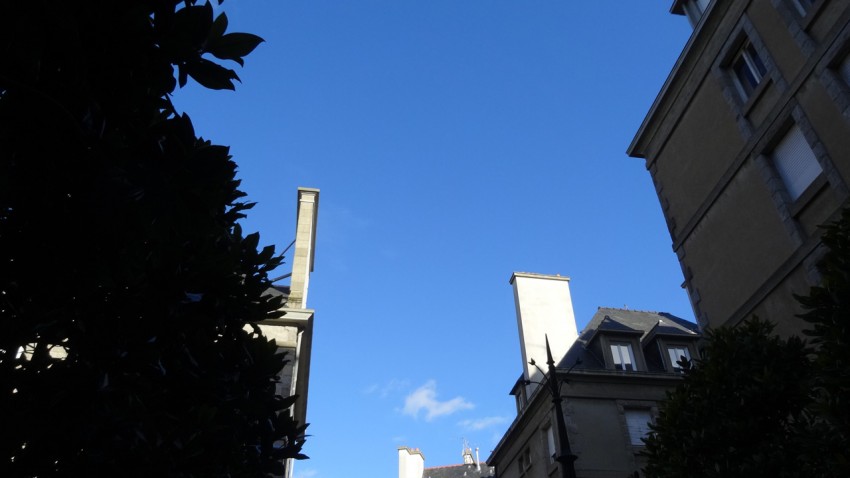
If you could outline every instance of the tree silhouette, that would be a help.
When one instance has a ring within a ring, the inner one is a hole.
[[[785,339],[772,335],[773,325],[755,318],[746,321],[734,328],[721,328],[709,331],[702,358],[687,366],[683,383],[670,393],[646,443],[647,466],[644,473],[650,478],[683,477],[850,477],[850,348],[850,210],[844,210],[840,220],[825,227],[822,241],[826,250],[818,266],[823,280],[805,296],[796,297],[807,311],[801,317],[814,327],[805,334],[812,338],[813,348],[807,348],[801,338],[793,336]]]
[[[283,458],[302,458],[303,429],[281,412],[293,399],[275,396],[274,381],[285,360],[273,343],[260,335],[256,322],[279,315],[280,300],[264,294],[270,285],[267,274],[281,263],[272,246],[258,250],[258,234],[244,236],[237,222],[252,205],[244,202],[228,149],[196,136],[190,118],[176,110],[169,97],[190,78],[208,89],[233,89],[237,74],[215,60],[242,61],[262,40],[253,34],[227,32],[227,17],[193,0],[91,0],[77,2],[5,1],[0,19],[0,230],[0,429],[0,476],[260,476],[281,472]]]

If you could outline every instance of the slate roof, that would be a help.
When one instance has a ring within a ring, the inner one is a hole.
[[[287,306],[287,301],[291,291],[290,286],[286,285],[274,285],[266,290],[264,295],[268,295],[273,297],[277,297],[279,296],[283,298],[282,304],[283,308]]]
[[[453,465],[425,468],[423,474],[423,478],[474,478],[495,476],[495,467],[488,466],[483,461],[479,471],[475,464],[465,464]]]
[[[556,367],[561,368],[571,368],[579,358],[582,362],[575,366],[574,370],[599,370],[606,369],[602,357],[598,357],[586,347],[599,333],[606,333],[625,334],[638,336],[643,344],[656,336],[678,336],[692,338],[699,338],[699,330],[696,324],[665,312],[640,311],[625,309],[600,307],[561,361]]]
[[[278,296],[289,297],[290,291],[290,287],[283,285],[274,285],[265,291],[269,294],[273,296]]]

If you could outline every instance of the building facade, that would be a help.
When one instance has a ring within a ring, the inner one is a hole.
[[[567,277],[515,272],[512,276],[523,366],[523,372],[511,391],[517,403],[517,416],[487,460],[500,478],[542,478],[562,476],[558,458],[565,447],[560,441],[553,398],[547,386],[545,341],[548,337],[561,386],[559,394],[570,451],[577,457],[574,465],[578,478],[623,478],[639,474],[645,463],[640,453],[644,448],[642,438],[646,435],[666,392],[681,380],[679,358],[696,358],[699,336],[697,325],[666,313],[600,307],[583,331],[577,334]]]
[[[398,447],[399,478],[483,478],[495,476],[495,468],[484,463],[480,462],[477,447],[474,456],[470,447],[465,445],[462,452],[463,464],[432,467],[424,467],[425,459],[424,455],[418,448]]]
[[[848,206],[850,167],[850,2],[843,0],[675,0],[670,12],[686,16],[695,29],[628,149],[628,155],[645,160],[657,192],[697,320],[703,326],[734,325],[754,314],[778,323],[777,331],[782,334],[798,333],[804,324],[792,316],[801,311],[792,294],[803,294],[820,280],[815,266],[820,256],[820,225],[838,218],[841,209]]]
[[[277,285],[268,291],[269,294],[284,297],[281,317],[260,322],[259,326],[264,336],[275,340],[279,350],[286,353],[289,361],[280,375],[280,380],[277,385],[277,393],[284,397],[296,395],[298,398],[289,411],[294,419],[301,424],[307,423],[306,418],[313,331],[314,310],[307,308],[308,290],[310,275],[314,268],[316,233],[319,199],[319,189],[299,187],[297,193],[297,206],[295,239],[292,244],[292,271],[277,280],[290,279],[290,286]],[[293,462],[288,460],[285,477],[292,477]]]

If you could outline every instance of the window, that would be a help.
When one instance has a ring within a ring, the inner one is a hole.
[[[636,369],[634,358],[634,353],[633,355],[631,344],[625,343],[612,343],[610,347],[613,359],[614,368],[617,370],[626,370],[635,371]]]
[[[812,150],[798,126],[794,124],[775,148],[772,156],[775,167],[792,201],[796,201],[823,171]]]
[[[687,348],[683,346],[669,346],[668,349],[668,353],[671,361],[672,367],[674,371],[681,371],[682,367],[677,363],[683,358],[690,361],[690,356]]]
[[[522,474],[531,467],[530,450],[527,448],[521,452],[519,456],[518,461],[519,473]]]
[[[555,440],[553,427],[549,424],[547,424],[544,433],[547,445],[548,454],[549,458],[549,463],[555,463],[556,453]]]
[[[642,439],[646,437],[650,432],[649,423],[651,422],[652,418],[650,411],[645,409],[628,409],[624,411],[629,438],[631,445],[644,446]]]
[[[518,384],[515,396],[516,406],[518,415],[520,414],[527,404],[526,389],[524,384]]]
[[[746,100],[751,96],[766,74],[767,71],[764,63],[751,42],[745,41],[740,49],[733,58],[730,67],[733,74],[733,79],[737,89],[742,98]]]

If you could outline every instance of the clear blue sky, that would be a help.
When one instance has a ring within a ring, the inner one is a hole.
[[[296,186],[321,188],[316,259],[308,306],[317,310],[308,414],[311,423],[305,452],[313,458],[296,464],[297,478],[397,477],[397,446],[421,447],[428,467],[459,463],[463,437],[486,458],[516,414],[509,391],[522,370],[510,279],[512,271],[569,275],[579,329],[585,325],[599,305],[665,311],[693,321],[661,210],[642,160],[626,157],[625,151],[691,32],[686,19],[668,13],[671,1],[473,0],[228,0],[224,5],[233,31],[249,31],[266,39],[237,72],[243,80],[235,92],[212,92],[190,87],[177,93],[176,104],[190,114],[200,135],[231,147],[248,198],[259,203],[243,224],[248,231],[260,231],[262,243],[285,247],[294,237]]]

